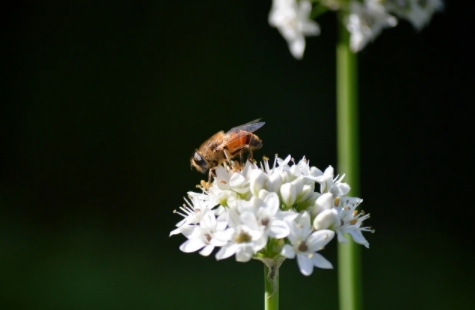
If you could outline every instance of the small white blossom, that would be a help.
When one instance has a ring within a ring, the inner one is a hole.
[[[184,235],[189,239],[180,246],[180,250],[187,253],[194,252],[201,249],[200,254],[204,256],[208,256],[216,246],[220,247],[226,244],[228,240],[219,239],[219,235],[215,233],[226,229],[227,225],[226,216],[224,213],[216,219],[214,212],[207,210],[203,214],[199,225],[195,225],[193,230],[189,233],[185,232]]]
[[[302,58],[305,48],[305,36],[314,36],[319,34],[320,30],[317,23],[309,19],[309,15],[311,11],[312,7],[311,3],[306,0],[297,1],[295,0],[273,0],[273,3],[271,11],[269,15],[269,24],[277,28],[288,43],[291,53],[295,58],[300,59]]]
[[[350,38],[350,47],[353,52],[360,52],[366,45],[366,44],[375,39],[381,32],[384,28],[397,26],[397,20],[394,16],[389,15],[383,5],[377,0],[365,0],[364,4],[353,0],[350,4],[350,13],[347,19],[346,24],[347,28],[351,35]]]
[[[363,245],[369,249],[369,244],[361,232],[365,231],[374,232],[370,227],[363,227],[361,226],[364,220],[368,219],[371,215],[356,211],[357,206],[362,202],[362,199],[350,197],[343,197],[338,200],[338,206],[331,208],[327,208],[316,216],[313,223],[314,229],[329,229],[334,230],[337,234],[339,242],[346,243],[347,241],[344,235],[346,233],[350,234],[355,242]]]
[[[312,232],[310,221],[310,217],[308,213],[304,212],[301,216],[298,222],[293,221],[289,223],[290,231],[288,238],[291,244],[286,244],[282,250],[282,255],[288,258],[295,258],[296,255],[300,271],[305,275],[311,275],[314,267],[329,269],[333,268],[332,264],[321,255],[316,252],[322,249],[334,236],[334,232],[330,230],[323,230]]]
[[[320,183],[321,185],[320,189],[322,194],[328,192],[332,194],[336,198],[347,194],[350,190],[349,185],[341,182],[345,175],[339,176],[334,177],[334,170],[332,166],[329,166],[322,175],[315,177],[311,178]]]
[[[339,206],[335,208],[336,212],[336,222],[334,228],[338,236],[338,241],[343,243],[347,242],[347,241],[344,235],[346,233],[350,234],[355,242],[363,245],[369,249],[369,244],[367,240],[363,237],[362,231],[374,232],[370,227],[361,227],[363,221],[369,218],[371,214],[365,214],[364,212],[360,212],[356,211],[356,207],[363,201],[359,198],[347,197],[343,197],[340,201]]]
[[[250,260],[254,254],[263,248],[266,244],[267,239],[261,226],[258,222],[254,213],[247,211],[239,215],[234,210],[230,209],[228,213],[229,218],[228,223],[230,227],[226,231],[217,234],[220,239],[227,239],[229,242],[220,249],[216,255],[217,260],[224,259],[236,254],[236,260],[240,262],[246,262]]]
[[[192,230],[194,225],[200,222],[202,217],[203,213],[214,206],[214,205],[209,195],[194,193],[189,193],[190,200],[184,198],[186,204],[179,208],[182,211],[174,211],[185,218],[176,224],[177,229],[173,230],[170,234],[170,236]]]
[[[258,221],[263,227],[266,235],[273,238],[280,239],[287,237],[289,234],[289,228],[286,222],[280,219],[286,217],[285,213],[281,215],[278,213],[282,213],[279,208],[280,206],[279,196],[275,193],[270,193],[264,190],[260,191],[260,197],[264,197],[260,206],[257,210],[256,215]]]
[[[441,11],[443,8],[443,0],[385,0],[385,6],[388,10],[396,15],[401,18],[408,20],[417,30],[421,30],[426,24],[428,24],[433,14],[437,11]]]

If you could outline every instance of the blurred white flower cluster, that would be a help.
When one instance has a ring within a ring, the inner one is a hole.
[[[353,52],[357,52],[363,49],[367,43],[375,39],[384,28],[397,26],[397,17],[408,20],[418,31],[427,24],[435,12],[443,9],[443,0],[324,0],[273,0],[271,11],[269,15],[269,21],[270,25],[277,28],[288,43],[292,55],[298,59],[302,59],[305,48],[305,36],[314,36],[320,34],[320,29],[317,23],[311,19],[327,11],[338,11],[342,16],[341,20],[350,33],[350,46]]]
[[[311,167],[305,157],[296,164],[290,155],[285,159],[276,157],[271,169],[267,158],[258,166],[254,163],[247,162],[242,170],[231,169],[228,165],[217,167],[215,180],[208,186],[201,187],[202,193],[189,192],[185,203],[177,213],[184,217],[170,235],[182,234],[188,239],[179,248],[184,252],[197,252],[208,257],[217,246],[216,258],[220,260],[235,255],[237,261],[246,262],[253,258],[261,259],[296,258],[299,268],[304,275],[310,275],[314,267],[325,268],[332,268],[332,264],[318,253],[336,234],[339,242],[348,242],[344,235],[348,233],[357,243],[370,247],[362,232],[372,230],[361,225],[370,216],[355,209],[363,200],[346,196],[350,189],[349,185],[342,182],[344,176],[335,176],[331,165],[323,172],[315,167]]]

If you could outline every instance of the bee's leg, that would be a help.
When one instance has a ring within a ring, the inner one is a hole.
[[[212,175],[212,171],[210,168],[209,173],[208,180],[208,184],[212,183],[211,182]]]
[[[253,157],[253,155],[252,148],[248,148],[248,159],[246,159],[252,163]]]
[[[253,137],[252,134],[249,140],[247,148],[248,152],[248,161],[252,162],[253,157],[253,153],[251,145],[252,145],[252,141]]]
[[[212,177],[216,177],[216,175],[214,169],[210,169],[209,171],[208,184],[211,184],[212,178]]]
[[[233,169],[237,168],[235,166],[235,161],[233,164],[231,161],[231,155],[227,149],[224,149],[223,152],[226,158],[228,166],[228,168],[233,170]]]
[[[223,152],[229,165],[231,165],[231,155],[227,149],[223,149]]]

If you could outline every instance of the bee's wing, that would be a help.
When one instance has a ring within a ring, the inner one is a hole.
[[[244,131],[249,132],[253,132],[262,127],[265,123],[266,122],[259,122],[260,118],[255,120],[254,120],[245,124],[235,127],[229,130],[226,134],[230,134],[235,132]]]

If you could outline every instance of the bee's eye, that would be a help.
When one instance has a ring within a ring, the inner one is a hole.
[[[202,157],[196,152],[195,151],[194,157],[194,161],[198,163],[202,161],[203,161]]]
[[[193,155],[193,160],[195,163],[195,164],[201,168],[201,172],[205,174],[208,169],[208,164],[202,157],[198,152],[195,152],[194,157]]]

